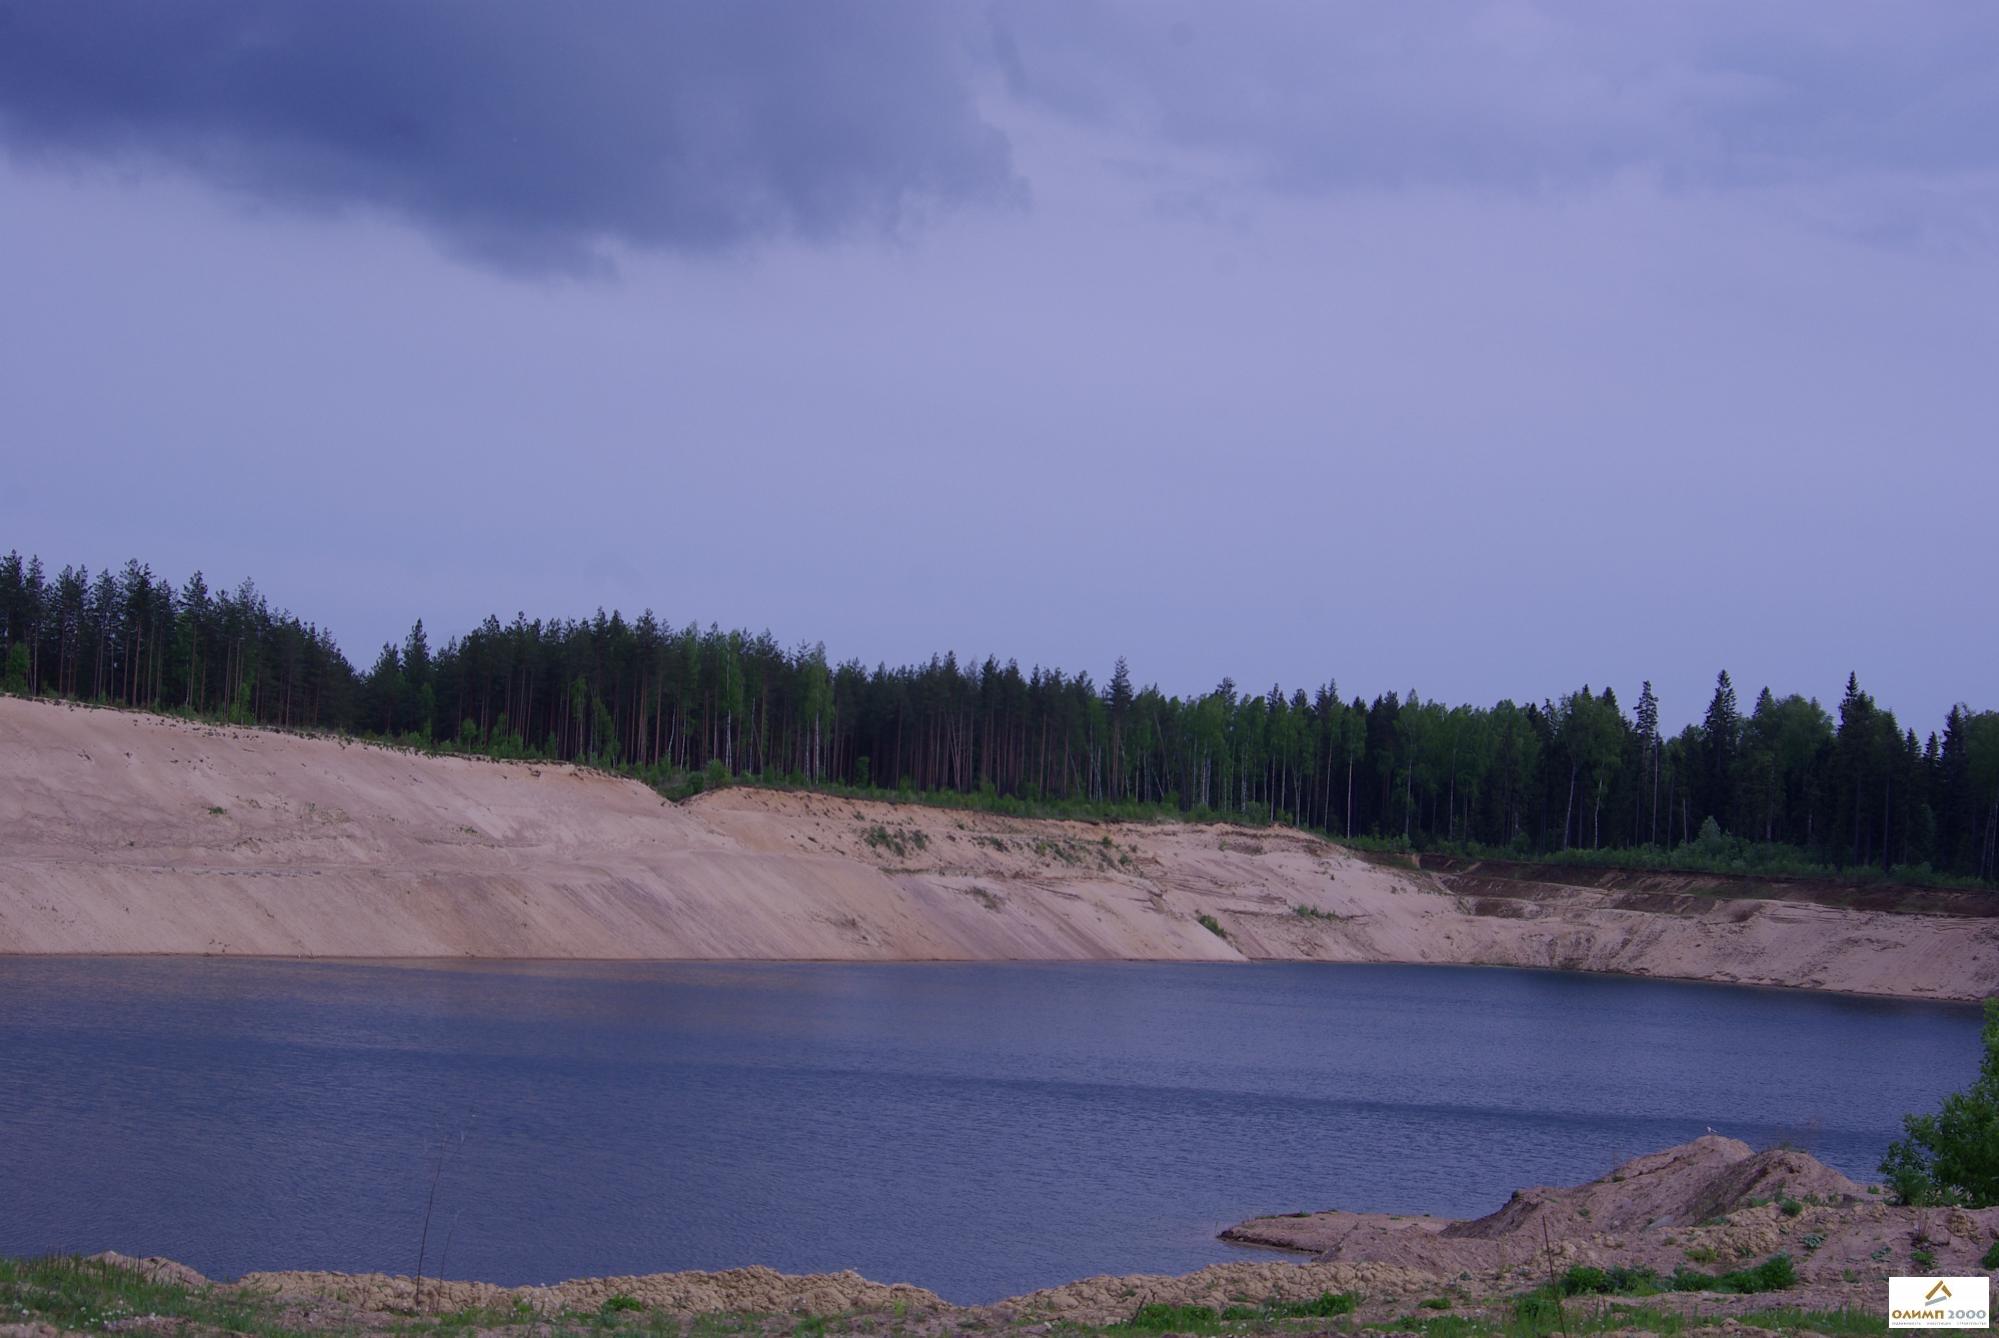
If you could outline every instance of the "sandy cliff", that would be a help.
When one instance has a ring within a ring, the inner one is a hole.
[[[1291,959],[1531,965],[1968,1000],[1999,989],[1999,919],[1853,909],[1775,899],[1645,898],[1573,886],[1504,897],[1454,891],[1451,876],[1375,865],[1304,833],[1162,823],[1102,825],[1039,821],[752,790],[732,790],[673,806],[641,786],[573,768],[422,756],[359,744],[0,698],[0,953],[218,953],[291,956],[786,959]],[[1199,916],[1214,916],[1228,937],[1208,932]]]

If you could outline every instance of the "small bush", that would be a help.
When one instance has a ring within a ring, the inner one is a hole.
[[[1999,1269],[1999,1241],[1995,1241],[1993,1245],[1987,1250],[1981,1260],[1981,1266],[1989,1270]]]
[[[1683,1268],[1677,1271],[1671,1280],[1672,1289],[1678,1291],[1705,1291],[1743,1294],[1782,1290],[1794,1286],[1797,1280],[1794,1264],[1786,1254],[1776,1254],[1755,1268],[1718,1275],[1707,1275]]]
[[[1652,1269],[1620,1267],[1608,1269],[1579,1265],[1570,1268],[1558,1284],[1561,1295],[1572,1296],[1594,1294],[1623,1295],[1657,1293],[1661,1288],[1656,1274]]]
[[[908,855],[908,846],[904,838],[905,834],[899,830],[893,832],[881,825],[877,824],[869,829],[864,836],[865,844],[872,849],[887,849],[900,859]]]
[[[619,1293],[608,1297],[601,1306],[601,1311],[606,1315],[622,1312],[632,1312],[644,1310],[643,1303],[628,1294]]]
[[[1128,1327],[1153,1332],[1209,1332],[1218,1324],[1219,1316],[1211,1307],[1196,1305],[1179,1305],[1155,1302],[1140,1306],[1128,1322]]]
[[[1268,1312],[1275,1317],[1292,1318],[1315,1318],[1334,1317],[1349,1314],[1357,1309],[1360,1299],[1352,1293],[1322,1292],[1319,1296],[1307,1300],[1293,1301],[1273,1301],[1268,1307]]]
[[[1227,933],[1215,917],[1207,913],[1202,913],[1197,918],[1199,923],[1213,934],[1224,939],[1228,937]]]
[[[1919,1248],[1911,1251],[1911,1259],[1919,1268],[1927,1270],[1935,1264],[1935,1255],[1933,1251]]]
[[[1779,1203],[1779,1209],[1783,1216],[1790,1218],[1794,1218],[1802,1214],[1803,1206],[1796,1198],[1786,1197]]]

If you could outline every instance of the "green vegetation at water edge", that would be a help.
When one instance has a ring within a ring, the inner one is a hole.
[[[1956,1205],[1979,1208],[1999,1205],[1999,996],[1985,1000],[1981,1042],[1983,1051],[1978,1076],[1967,1090],[1946,1096],[1938,1113],[1905,1115],[1905,1137],[1893,1143],[1879,1169],[1901,1202],[1923,1206]],[[1985,1255],[1985,1267],[1999,1267],[1999,1244]]]
[[[324,627],[272,606],[251,583],[213,592],[198,572],[177,588],[135,560],[117,572],[68,566],[51,575],[37,558],[0,557],[0,690],[178,712],[232,722],[327,730],[438,750],[573,762],[613,769],[677,796],[744,781],[959,805],[1027,816],[1132,818],[1166,816],[1288,823],[1374,846],[1727,873],[1863,876],[1932,884],[1999,881],[1999,711],[1955,707],[1937,729],[1919,735],[1850,680],[1836,713],[1805,697],[1761,691],[1746,711],[1723,673],[1699,722],[1668,738],[1649,682],[1628,713],[1610,688],[1579,687],[1535,701],[1453,706],[1409,692],[1346,697],[1332,678],[1312,689],[1242,691],[1232,679],[1188,697],[1136,683],[1121,660],[1107,679],[991,658],[974,665],[947,654],[902,667],[830,660],[823,645],[784,646],[771,636],[599,611],[589,619],[493,618],[436,648],[420,622],[358,671]]]
[[[308,1331],[286,1325],[275,1307],[261,1299],[242,1296],[210,1288],[151,1281],[134,1271],[91,1260],[59,1256],[28,1260],[0,1259],[0,1323],[41,1321],[67,1331],[103,1331],[130,1326],[133,1320],[150,1316],[207,1329],[266,1338],[293,1338]]]

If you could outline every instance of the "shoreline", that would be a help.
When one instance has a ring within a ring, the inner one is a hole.
[[[1224,1230],[1218,1239],[1251,1250],[1293,1252],[1295,1259],[1231,1260],[1181,1274],[1109,1274],[1082,1278],[985,1303],[956,1304],[915,1283],[876,1283],[856,1273],[785,1274],[764,1266],[573,1278],[554,1283],[508,1286],[469,1280],[321,1271],[256,1271],[219,1283],[168,1259],[110,1255],[51,1267],[134,1275],[185,1294],[256,1306],[290,1318],[287,1331],[394,1332],[422,1316],[469,1316],[483,1332],[547,1333],[549,1325],[615,1328],[628,1310],[636,1332],[703,1332],[702,1316],[733,1316],[740,1334],[824,1333],[830,1320],[855,1333],[939,1334],[998,1328],[1088,1330],[1129,1325],[1150,1307],[1171,1307],[1184,1331],[1286,1332],[1290,1319],[1416,1332],[1426,1312],[1449,1313],[1467,1334],[1515,1333],[1530,1301],[1551,1332],[1571,1306],[1594,1318],[1656,1317],[1664,1332],[1705,1323],[1733,1329],[1745,1315],[1848,1315],[1880,1306],[1887,1276],[1910,1272],[1980,1274],[1999,1237],[1999,1209],[1921,1208],[1893,1205],[1879,1186],[1855,1182],[1793,1148],[1754,1150],[1733,1139],[1711,1136],[1631,1159],[1584,1185],[1520,1189],[1484,1218],[1464,1219],[1333,1210],[1248,1219]],[[33,1266],[0,1259],[0,1300],[9,1270]]]
[[[1976,1013],[1985,995],[1954,997],[1729,980],[1698,976],[1673,976],[1608,969],[1570,968],[1508,963],[1419,960],[1346,961],[1272,958],[1193,960],[1174,958],[1013,958],[913,957],[866,959],[843,958],[535,957],[453,955],[381,957],[285,954],[145,952],[12,952],[0,947],[0,970],[11,961],[223,961],[270,965],[322,965],[421,969],[512,967],[636,967],[659,966],[768,968],[818,966],[890,969],[905,967],[1031,967],[1100,968],[1167,966],[1216,969],[1238,969],[1268,967],[1379,968],[1427,970],[1473,970],[1632,981],[1797,995],[1828,996],[1863,1002],[1929,1005]]]

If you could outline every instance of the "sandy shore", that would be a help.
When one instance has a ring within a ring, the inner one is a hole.
[[[1575,886],[1514,887],[1496,897],[1453,875],[1379,865],[1305,833],[1169,823],[1092,825],[736,788],[673,805],[640,785],[569,767],[428,756],[349,742],[0,698],[0,954],[235,954],[269,956],[833,960],[1304,960],[1533,966],[1962,1001],[1999,990],[1999,919],[1889,913],[1774,898],[1634,895]]]

